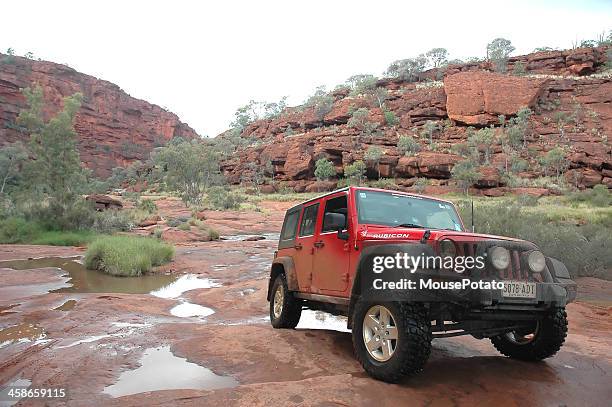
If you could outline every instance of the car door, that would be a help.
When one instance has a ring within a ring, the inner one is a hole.
[[[347,216],[347,193],[343,193],[332,195],[322,202],[323,209],[314,246],[313,285],[313,289],[323,294],[337,294],[346,290],[348,286],[349,257],[350,251],[348,241],[344,240],[338,238],[338,232],[328,225],[326,225],[325,216],[326,213],[340,213]]]
[[[294,247],[295,251],[294,258],[294,262],[299,285],[302,290],[308,293],[312,284],[312,272],[314,248],[315,237],[319,208],[319,202],[304,206]]]

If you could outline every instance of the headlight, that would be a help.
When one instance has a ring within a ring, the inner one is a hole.
[[[539,273],[543,271],[545,267],[546,263],[545,256],[540,251],[534,250],[529,253],[528,258],[528,265],[530,269],[534,272]]]
[[[440,257],[454,257],[456,254],[456,249],[455,245],[453,241],[449,239],[445,239],[440,241],[439,246],[439,253]]]
[[[499,270],[504,270],[509,266],[510,262],[510,254],[508,250],[504,248],[499,246],[495,246],[489,250],[490,259],[494,267]]]

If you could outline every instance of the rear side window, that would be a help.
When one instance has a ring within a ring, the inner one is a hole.
[[[295,239],[297,228],[298,219],[300,211],[297,210],[292,212],[287,213],[283,226],[280,239],[282,241]]]
[[[316,221],[319,203],[312,205],[305,208],[300,227],[299,237],[314,235]]]

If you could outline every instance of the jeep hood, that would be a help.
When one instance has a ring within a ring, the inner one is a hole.
[[[500,240],[512,242],[525,242],[524,240],[501,236],[459,231],[420,228],[398,227],[394,227],[375,225],[359,225],[357,236],[358,241],[378,240],[399,242],[397,241],[420,241],[427,230],[430,232],[429,241],[447,238],[460,241],[471,241]]]

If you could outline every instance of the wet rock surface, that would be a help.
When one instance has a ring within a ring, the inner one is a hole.
[[[451,405],[495,404],[500,405],[605,405],[607,401],[608,377],[612,364],[609,350],[612,345],[612,283],[595,279],[580,279],[580,301],[568,307],[570,330],[566,345],[556,357],[541,363],[525,363],[500,356],[488,342],[466,337],[434,340],[432,358],[421,375],[394,385],[375,381],[366,376],[352,354],[351,337],[341,319],[324,313],[308,311],[296,330],[275,330],[269,325],[266,297],[268,268],[276,246],[275,240],[246,241],[234,240],[194,243],[178,247],[170,283],[150,292],[48,292],[48,284],[70,285],[65,271],[50,267],[0,272],[0,286],[29,286],[34,282],[45,287],[15,299],[0,295],[0,335],[21,336],[0,346],[0,387],[19,380],[35,387],[66,387],[70,398],[61,402],[71,406],[108,405],[262,405]],[[10,257],[8,246],[0,246],[0,259]],[[27,246],[20,246],[14,255],[27,253]],[[45,405],[23,399],[20,405]],[[76,249],[65,250],[65,255],[80,255]],[[57,256],[57,248],[48,248],[50,256]],[[35,247],[39,255],[45,254],[45,247]]]

